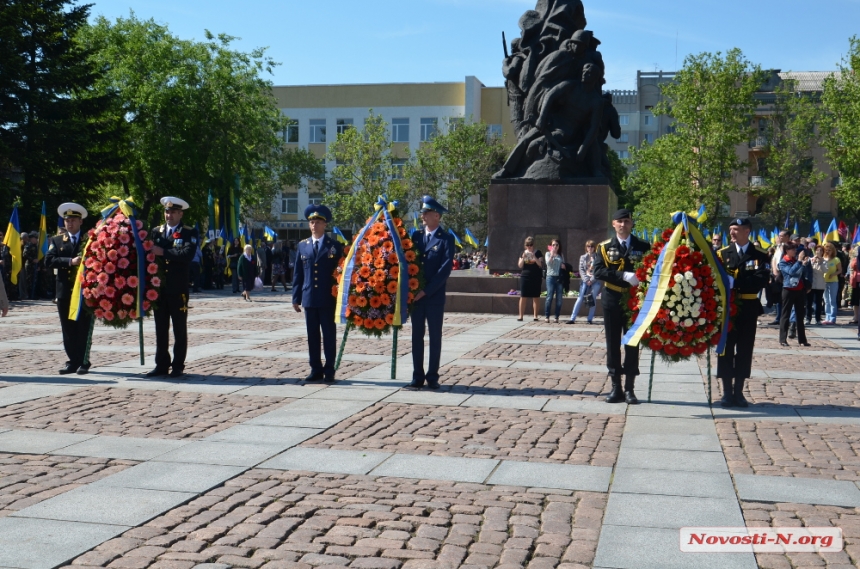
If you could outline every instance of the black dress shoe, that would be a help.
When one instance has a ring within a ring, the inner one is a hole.
[[[85,363],[78,368],[77,373],[79,375],[85,375],[89,373],[89,370],[91,366],[91,363]]]
[[[325,376],[323,379],[324,383],[331,384],[335,383],[335,379],[334,375],[330,376]]]
[[[808,342],[800,342],[800,345],[805,347],[809,347],[812,345]]]
[[[313,372],[307,376],[304,380],[304,381],[309,382],[317,381],[321,381],[325,378],[321,372]]]
[[[640,403],[632,390],[625,392],[625,402],[629,405],[636,405]]]
[[[174,378],[179,378],[185,376],[184,369],[182,368],[173,368],[171,372],[169,373],[169,377]]]
[[[422,389],[423,385],[423,384],[410,383],[403,386],[403,389],[412,391],[416,391]]]
[[[58,370],[59,375],[65,375],[75,373],[78,369],[79,366],[74,366],[71,364],[66,364],[66,366]]]
[[[149,372],[144,376],[149,377],[155,377],[164,376],[168,375],[168,369],[156,368]]]
[[[431,390],[439,390],[441,385],[437,382],[428,382],[427,384],[427,388]]]
[[[780,346],[784,347],[788,347],[790,345],[786,342],[780,342]]]

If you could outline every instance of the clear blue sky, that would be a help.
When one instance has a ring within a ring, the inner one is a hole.
[[[243,38],[234,45],[243,50],[266,46],[271,57],[282,63],[271,78],[276,85],[456,81],[475,74],[486,86],[501,86],[502,30],[510,40],[519,35],[517,23],[524,10],[535,8],[534,0],[242,0],[94,0],[92,13],[113,19],[134,10],[138,17],[167,24],[173,33],[185,39],[203,39],[203,29]],[[834,70],[854,33],[860,35],[860,0],[757,0],[662,0],[654,3],[641,0],[584,0],[588,26],[603,43],[601,49],[607,66],[607,89],[634,89],[636,69],[670,71],[680,66],[687,54],[722,51],[738,46],[752,62],[786,71]]]

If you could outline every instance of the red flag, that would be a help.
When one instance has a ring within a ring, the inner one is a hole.
[[[839,221],[837,231],[843,241],[847,241],[849,233],[849,228],[847,224],[843,221]]]

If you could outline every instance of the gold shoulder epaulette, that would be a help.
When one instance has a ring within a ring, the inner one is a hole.
[[[599,243],[598,245],[600,246],[605,245],[611,242],[612,240],[611,238]]]
[[[718,250],[718,253],[720,253],[729,249],[731,248],[729,246],[725,246]]]
[[[188,230],[192,230],[193,228],[189,226],[185,225],[183,225],[183,228]]]

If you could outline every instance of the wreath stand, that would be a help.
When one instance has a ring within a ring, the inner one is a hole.
[[[393,329],[393,342],[391,362],[391,379],[396,380],[397,351],[398,347],[398,332],[400,327],[395,326]],[[351,323],[347,323],[335,363],[335,371],[339,369],[350,329],[355,326]]]

